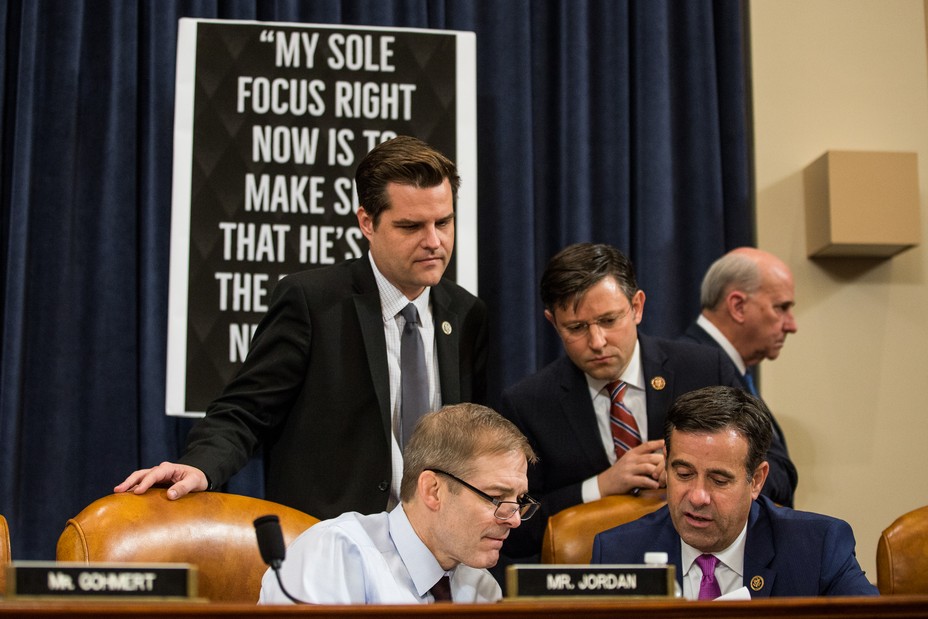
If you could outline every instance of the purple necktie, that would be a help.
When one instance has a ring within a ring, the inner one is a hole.
[[[698,600],[713,600],[721,595],[720,587],[715,577],[715,570],[718,560],[716,556],[709,554],[703,554],[696,558],[696,562],[702,572]]]

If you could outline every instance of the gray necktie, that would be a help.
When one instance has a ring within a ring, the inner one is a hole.
[[[414,304],[410,303],[399,312],[406,321],[401,337],[401,429],[400,444],[402,448],[411,436],[419,417],[429,410],[429,385],[423,344],[419,328],[418,313]]]

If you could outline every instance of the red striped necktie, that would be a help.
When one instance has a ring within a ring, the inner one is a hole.
[[[617,458],[621,458],[627,451],[641,444],[642,440],[639,429],[634,417],[623,401],[628,385],[622,381],[615,381],[605,385],[611,397],[610,418],[610,425]]]

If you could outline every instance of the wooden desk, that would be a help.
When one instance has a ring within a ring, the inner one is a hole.
[[[680,600],[656,601],[505,602],[500,604],[486,605],[345,606],[259,606],[232,604],[190,603],[47,602],[0,601],[0,617],[48,617],[56,619],[82,619],[147,618],[194,619],[264,617],[332,617],[340,619],[386,619],[392,617],[452,617],[456,619],[488,619],[498,617],[506,619],[575,618],[612,619],[616,617],[640,617],[658,619],[747,618],[751,619],[862,618],[928,618],[928,595],[855,598],[785,598],[730,602],[689,602]]]

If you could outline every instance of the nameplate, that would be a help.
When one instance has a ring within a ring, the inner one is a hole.
[[[72,599],[111,599],[124,601],[128,599],[161,600],[190,600],[197,597],[197,569],[194,565],[175,563],[141,564],[131,563],[92,563],[17,561],[7,566],[7,585],[6,598]]]
[[[616,597],[638,598],[643,597],[673,597],[675,593],[675,568],[671,565],[597,565],[517,564],[507,567],[507,598],[572,598],[587,597],[591,598]]]

